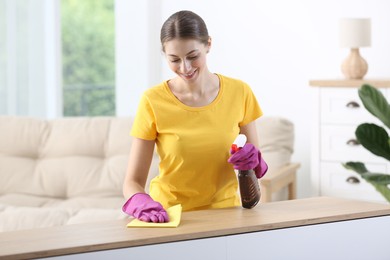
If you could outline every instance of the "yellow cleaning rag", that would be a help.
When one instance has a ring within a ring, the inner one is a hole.
[[[180,223],[181,218],[182,208],[181,204],[178,204],[167,209],[167,212],[170,220],[169,222],[161,223],[146,222],[135,219],[128,223],[126,227],[178,227]]]

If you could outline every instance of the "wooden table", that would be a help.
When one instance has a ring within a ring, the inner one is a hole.
[[[312,198],[261,204],[251,210],[236,208],[183,212],[181,225],[177,228],[126,228],[127,220],[122,220],[47,228],[0,233],[0,259],[27,259],[65,255],[64,259],[115,259],[119,258],[134,259],[187,259],[242,259],[247,256],[253,259],[304,259],[390,259],[390,252],[387,248],[390,240],[390,205],[325,197]]]

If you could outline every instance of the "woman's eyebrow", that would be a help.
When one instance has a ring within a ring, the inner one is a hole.
[[[191,51],[186,54],[186,56],[191,54],[197,51],[199,49],[195,49]],[[179,57],[176,55],[172,54],[168,54],[168,56],[175,57]]]

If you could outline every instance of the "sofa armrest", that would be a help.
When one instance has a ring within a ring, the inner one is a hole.
[[[288,187],[288,199],[296,199],[296,172],[299,167],[300,169],[300,163],[290,163],[284,166],[283,166],[276,171],[271,174],[267,174],[260,180],[261,198],[261,202],[270,202],[272,199],[272,193],[276,192],[285,187]]]

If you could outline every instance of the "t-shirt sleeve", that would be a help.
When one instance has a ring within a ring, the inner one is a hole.
[[[147,140],[155,140],[157,136],[156,124],[155,115],[149,100],[145,94],[141,98],[135,118],[132,127],[130,134],[131,136]]]
[[[250,87],[246,84],[244,86],[244,108],[245,112],[244,113],[244,117],[241,123],[240,122],[240,126],[243,126],[255,120],[261,116],[263,115],[263,113],[253,92]]]

